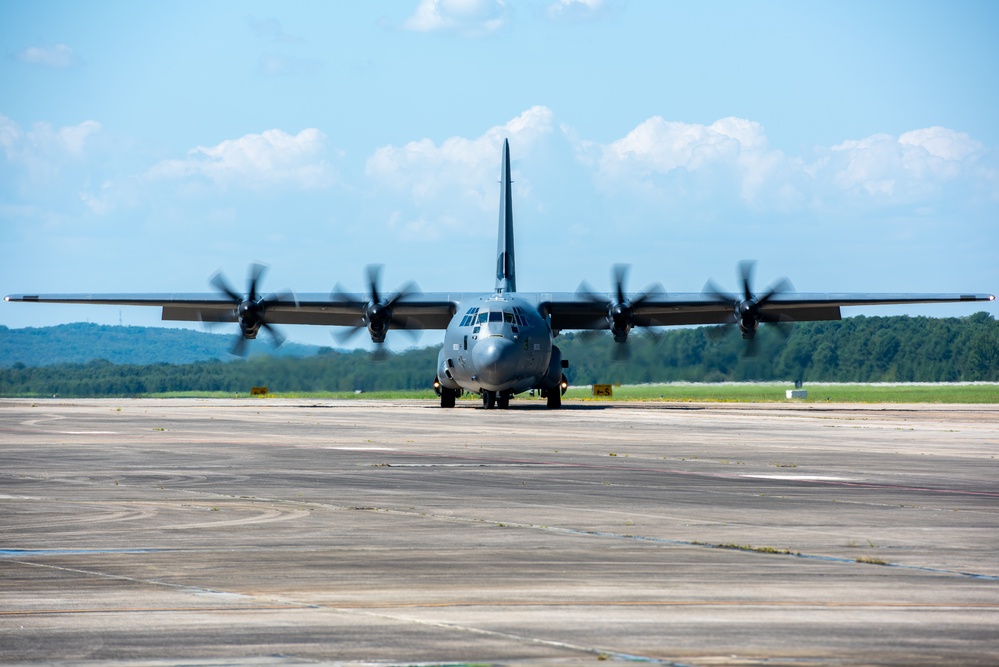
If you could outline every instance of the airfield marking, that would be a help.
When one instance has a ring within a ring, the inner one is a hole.
[[[446,458],[485,462],[506,467],[518,465],[526,467],[541,466],[620,471],[622,470],[721,479],[760,478],[803,482],[830,485],[889,490],[928,492],[946,494],[993,497],[999,498],[999,492],[966,490],[935,487],[924,487],[857,481],[842,478],[815,476],[803,476],[799,478],[778,476],[770,477],[748,474],[722,473],[648,467],[635,465],[613,465],[565,462],[545,460],[491,458],[467,455],[412,452],[403,452],[406,457]],[[396,464],[390,463],[383,466],[387,468],[424,467],[458,467],[458,464]]]

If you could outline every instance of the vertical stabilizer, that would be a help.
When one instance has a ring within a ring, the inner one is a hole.
[[[510,164],[509,143],[506,138],[503,145],[498,240],[496,282],[496,292],[516,292],[514,241],[512,205],[512,186]]]

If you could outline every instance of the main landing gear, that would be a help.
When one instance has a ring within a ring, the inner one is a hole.
[[[561,409],[561,393],[557,391],[549,391],[547,397],[547,408],[552,409]]]
[[[440,407],[445,408],[454,408],[456,404],[456,400],[461,394],[461,390],[457,389],[453,390],[443,386],[440,382],[438,378],[435,377],[433,385],[435,391],[440,398]]]
[[[483,409],[509,409],[512,394],[489,390],[483,390],[481,394]],[[559,409],[562,405],[562,396],[568,388],[568,381],[563,373],[560,384],[554,389],[540,389],[542,398],[546,398],[548,409]],[[456,404],[456,399],[462,395],[462,389],[450,389],[442,385],[436,377],[433,386],[440,399],[440,408],[454,408]]]
[[[454,408],[456,404],[456,400],[458,395],[458,391],[442,387],[440,395],[440,406],[443,408]]]
[[[558,386],[553,389],[544,389],[541,391],[542,397],[546,398],[547,402],[547,408],[552,409],[560,409],[562,405],[562,397],[567,390],[569,384],[564,372]]]

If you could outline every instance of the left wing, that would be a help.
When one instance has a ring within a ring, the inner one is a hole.
[[[123,294],[17,294],[5,296],[5,301],[18,302],[162,307],[162,320],[217,322],[238,322],[240,304],[222,294],[208,293],[177,293]],[[371,300],[368,294],[339,294],[336,299],[324,293],[306,293],[297,295],[285,294],[269,297],[266,304],[266,318],[269,323],[354,326],[362,319]],[[457,306],[448,293],[407,295],[393,305],[393,317],[411,322],[413,329],[445,329]]]

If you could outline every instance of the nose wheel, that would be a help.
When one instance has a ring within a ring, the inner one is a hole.
[[[511,395],[505,394],[495,391],[483,390],[482,395],[483,409],[505,409],[509,408]]]

